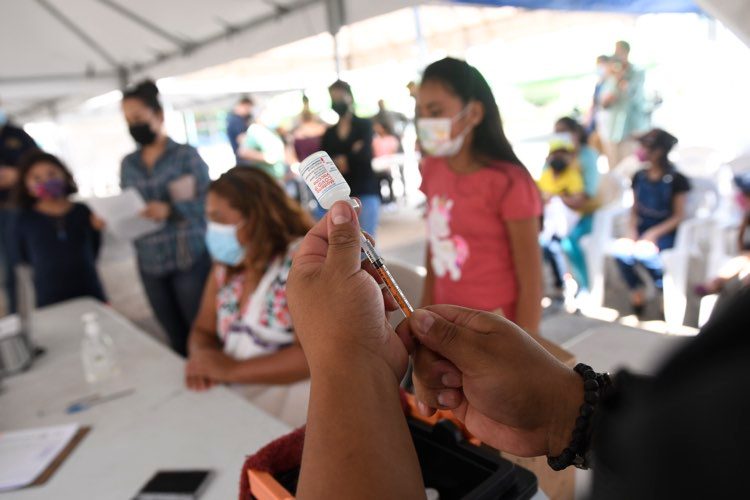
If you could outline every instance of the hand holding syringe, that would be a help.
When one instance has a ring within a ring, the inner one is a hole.
[[[323,208],[327,210],[337,201],[349,201],[351,192],[349,186],[326,152],[317,152],[304,159],[299,168],[300,174]],[[372,244],[367,238],[364,233],[360,233],[361,248],[377,273],[405,316],[409,317],[414,310],[386,266],[383,259]]]

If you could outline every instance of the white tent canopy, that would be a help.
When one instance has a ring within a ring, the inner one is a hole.
[[[0,97],[10,112],[22,113],[45,107],[52,109],[61,101],[88,97],[121,87],[126,83],[146,76],[157,78],[185,73],[250,55],[293,41],[329,31],[335,32],[340,25],[361,20],[417,3],[400,0],[357,1],[353,0],[158,0],[0,0]]]

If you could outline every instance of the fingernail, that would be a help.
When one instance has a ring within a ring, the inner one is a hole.
[[[341,203],[337,203],[331,208],[331,213],[332,221],[334,225],[340,225],[351,221],[351,211],[345,204]]]
[[[426,334],[434,323],[435,319],[432,314],[425,311],[415,311],[414,315],[417,315],[417,326],[421,334]]]
[[[461,383],[461,379],[457,374],[453,373],[446,373],[440,378],[444,386],[454,388],[459,387]]]
[[[440,392],[442,393],[438,393],[437,398],[438,403],[442,406],[445,407],[449,406],[451,398],[450,393],[444,392]]]
[[[430,412],[429,413],[429,409],[426,404],[421,401],[417,401],[417,406],[419,413],[420,413],[425,416],[428,416]]]

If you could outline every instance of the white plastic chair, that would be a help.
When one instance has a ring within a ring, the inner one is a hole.
[[[686,210],[686,218],[677,229],[674,247],[670,249],[662,251],[661,255],[664,266],[664,313],[667,326],[670,331],[674,331],[684,324],[685,315],[687,304],[690,258],[701,256],[701,245],[702,239],[710,235],[710,229],[717,224],[713,216],[720,202],[720,198],[716,184],[713,180],[704,178],[691,178],[691,189],[688,194]]]
[[[617,219],[628,213],[632,204],[632,194],[629,190],[627,179],[616,173],[610,172],[602,177],[600,184],[600,191],[605,201],[604,205],[593,213],[592,232],[580,239],[580,244],[585,255],[590,287],[589,306],[600,307],[604,304],[605,284],[605,263],[609,248],[616,238],[615,231]]]

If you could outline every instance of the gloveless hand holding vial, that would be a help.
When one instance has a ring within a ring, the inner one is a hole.
[[[336,201],[346,201],[350,203],[354,201],[350,197],[351,191],[350,187],[330,157],[326,152],[321,151],[312,154],[302,161],[299,168],[299,172],[306,184],[314,194],[317,200],[324,209],[329,210]],[[362,231],[360,237],[361,248],[405,316],[409,317],[414,310],[386,266],[383,259]]]

